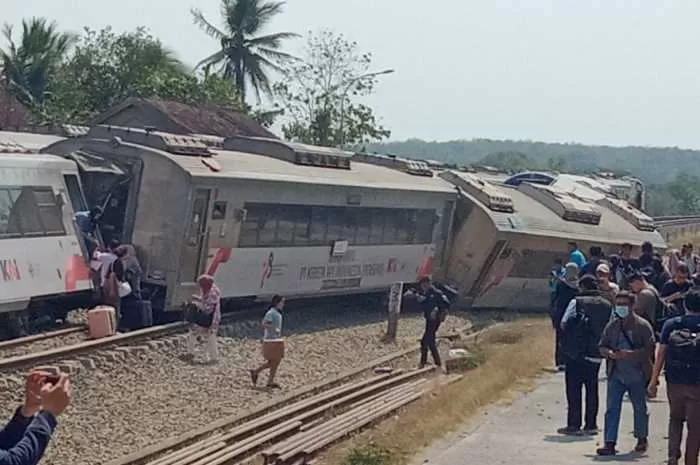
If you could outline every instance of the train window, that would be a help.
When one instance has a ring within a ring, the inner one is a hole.
[[[416,223],[414,243],[427,244],[432,242],[434,225],[435,223],[435,213],[431,210],[419,210],[416,215]]]
[[[295,220],[294,235],[294,245],[308,245],[310,239],[311,217],[311,208],[307,207],[298,207],[298,213]]]
[[[43,227],[43,231],[47,234],[65,234],[63,222],[62,211],[58,203],[55,195],[51,188],[34,188],[34,198],[37,204],[39,217]]]
[[[227,202],[225,201],[216,201],[213,203],[212,214],[212,220],[222,220],[226,218]]]
[[[294,232],[299,211],[298,208],[292,207],[289,208],[283,207],[278,210],[276,215],[277,219],[277,224],[275,240],[275,245],[285,246],[292,245],[294,240]]]
[[[411,210],[399,210],[396,215],[397,235],[397,244],[409,244],[413,242],[413,238],[415,234],[416,221],[415,218],[415,212]]]
[[[11,200],[9,192],[5,189],[0,189],[0,237],[6,238],[9,237],[16,237],[21,235],[17,222],[11,223],[10,220],[13,202]]]
[[[385,220],[382,243],[387,244],[398,244],[398,219],[397,217],[398,211],[384,211]]]
[[[39,215],[39,210],[35,201],[32,188],[28,187],[24,187],[20,189],[11,189],[10,192],[13,202],[11,218],[14,216],[19,224],[19,228],[23,235],[34,236],[40,236],[44,235],[44,230]]]
[[[351,243],[356,243],[356,232],[357,226],[359,222],[359,216],[358,214],[360,210],[355,208],[340,208],[341,215],[343,216],[343,228],[341,234],[341,240],[345,240]]]
[[[257,245],[262,246],[271,246],[275,245],[275,239],[277,224],[277,208],[274,206],[259,206],[260,214],[258,226],[258,241]]]
[[[258,239],[259,215],[259,211],[255,208],[248,208],[246,212],[246,217],[241,227],[239,239],[239,243],[241,247],[253,247],[257,245]]]
[[[325,245],[329,242],[326,237],[328,223],[327,216],[328,209],[324,207],[312,207],[311,210],[310,233],[309,242],[314,245]]]
[[[370,238],[371,226],[373,218],[372,210],[368,209],[357,209],[356,212],[357,227],[355,239],[355,244],[361,245],[365,245],[370,244]]]
[[[345,228],[345,216],[340,208],[329,208],[327,214],[328,214],[327,221],[327,241],[331,242],[339,240],[344,240],[342,236]]]
[[[385,215],[381,209],[371,209],[371,218],[369,239],[368,243],[376,245],[383,243],[383,236],[385,221]]]
[[[82,193],[78,179],[77,175],[64,175],[64,179],[71,202],[73,209],[75,212],[88,210],[87,206]]]

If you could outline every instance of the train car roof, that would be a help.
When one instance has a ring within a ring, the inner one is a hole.
[[[8,148],[12,146],[20,146],[25,149],[26,152],[35,153],[50,145],[65,139],[65,137],[55,135],[20,132],[0,131],[0,153],[4,148]]]
[[[588,224],[566,220],[542,203],[515,187],[500,185],[494,185],[500,192],[511,199],[514,211],[511,213],[492,210],[477,198],[460,188],[460,194],[482,208],[491,218],[494,224],[500,231],[560,238],[568,238],[572,240],[613,244],[629,243],[640,244],[645,241],[649,241],[656,247],[665,247],[666,243],[658,231],[644,231],[639,229],[632,223],[609,208],[599,204],[594,206],[602,214],[598,225]],[[593,189],[588,189],[591,197],[604,196]],[[599,200],[583,195],[577,196],[590,200]]]
[[[77,168],[75,164],[72,160],[68,160],[60,156],[48,154],[25,153],[3,153],[0,149],[0,168],[52,168],[66,170],[71,169],[75,171]]]
[[[340,185],[386,189],[426,191],[454,193],[455,187],[438,177],[415,176],[393,169],[352,160],[350,169],[339,169],[299,165],[283,160],[263,155],[223,150],[211,150],[217,155],[213,158],[222,168],[217,172],[212,170],[197,157],[177,155],[162,152],[193,176],[207,178],[228,178],[288,182],[325,185]]]

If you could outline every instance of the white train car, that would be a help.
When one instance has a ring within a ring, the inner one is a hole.
[[[0,313],[42,309],[52,312],[53,316],[61,318],[70,308],[70,297],[82,298],[91,296],[90,270],[84,255],[83,245],[77,233],[74,221],[74,208],[84,206],[77,167],[73,162],[54,155],[31,153],[42,145],[56,141],[56,137],[4,133],[0,133]],[[28,147],[20,144],[24,137],[30,143]]]
[[[144,282],[155,290],[154,308],[176,309],[196,291],[196,277],[204,272],[214,275],[225,298],[265,298],[278,293],[290,296],[315,296],[383,291],[396,281],[411,282],[440,268],[445,256],[457,193],[453,186],[412,162],[385,160],[367,156],[362,162],[345,152],[269,139],[239,138],[224,139],[186,137],[152,131],[103,126],[92,128],[86,138],[62,141],[46,150],[74,158],[80,167],[85,192],[91,204],[107,204],[103,234],[107,242],[111,236],[136,245],[149,278]]]

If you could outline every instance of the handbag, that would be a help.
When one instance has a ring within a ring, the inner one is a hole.
[[[122,282],[118,282],[118,294],[120,298],[123,298],[127,296],[132,293],[132,289],[130,284],[126,281]]]
[[[213,321],[214,313],[203,312],[195,303],[189,303],[185,310],[185,320],[190,323],[199,326],[203,328],[211,328]]]

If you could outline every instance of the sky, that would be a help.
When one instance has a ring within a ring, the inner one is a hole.
[[[270,24],[269,32],[287,31],[301,33],[328,27],[358,42],[361,50],[373,53],[373,70],[395,69],[395,73],[383,77],[369,103],[396,140],[411,138],[438,140],[482,138],[519,139],[617,145],[649,145],[700,148],[700,134],[696,118],[700,109],[700,1],[692,0],[439,0],[289,0],[283,13]],[[57,21],[61,28],[78,32],[85,26],[98,29],[110,25],[119,32],[144,25],[189,64],[215,51],[218,44],[191,23],[190,7],[199,7],[211,21],[219,24],[219,0],[0,0],[0,20],[16,25],[25,17],[42,16]],[[287,50],[294,53],[303,49],[303,38],[288,43]]]

